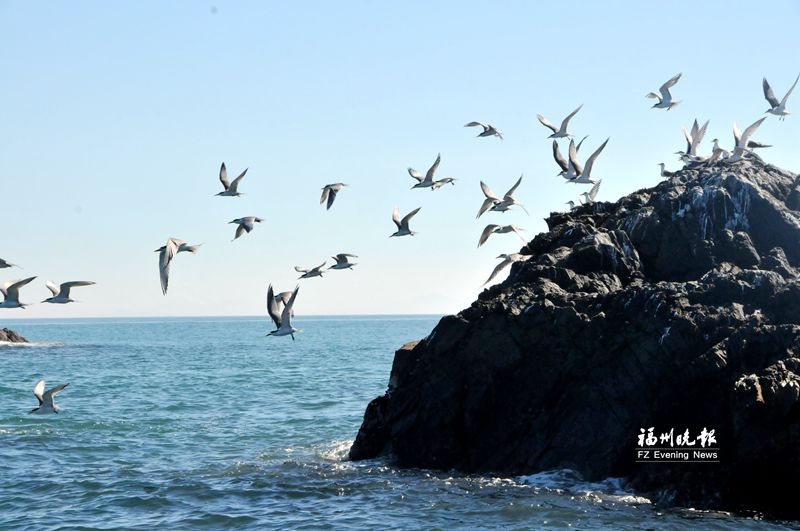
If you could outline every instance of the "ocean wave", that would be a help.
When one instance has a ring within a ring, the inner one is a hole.
[[[29,348],[38,347],[59,347],[66,346],[66,343],[56,342],[32,342],[20,343],[16,342],[0,341],[0,347],[31,347]]]
[[[560,469],[524,476],[518,476],[518,480],[535,488],[542,489],[589,498],[595,497],[603,500],[629,504],[653,504],[648,498],[637,495],[631,491],[625,489],[624,479],[611,477],[600,481],[594,482],[585,481],[577,471],[570,469]]]

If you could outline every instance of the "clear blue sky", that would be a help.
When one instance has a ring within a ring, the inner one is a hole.
[[[267,283],[286,290],[296,285],[295,265],[312,266],[341,251],[360,255],[356,271],[334,271],[325,277],[302,281],[297,307],[301,314],[370,313],[453,313],[465,307],[478,295],[500,252],[517,252],[520,242],[512,235],[496,236],[476,250],[479,233],[488,222],[518,223],[532,236],[546,228],[542,218],[585,190],[557,179],[546,129],[535,120],[538,112],[557,122],[580,103],[586,104],[571,125],[575,135],[588,134],[586,153],[611,137],[593,172],[604,181],[598,199],[610,200],[659,181],[657,162],[679,167],[672,153],[683,146],[681,127],[696,118],[712,120],[707,139],[717,137],[730,146],[732,120],[745,126],[764,114],[761,78],[767,75],[780,99],[800,71],[796,43],[800,9],[798,2],[391,2],[0,2],[2,106],[0,132],[3,187],[1,257],[22,265],[24,270],[0,270],[0,280],[38,274],[38,281],[23,290],[23,301],[37,302],[48,296],[44,280],[95,280],[98,285],[74,291],[78,304],[1,311],[0,317],[262,314]],[[782,122],[771,116],[755,137],[776,146],[763,154],[768,161],[796,172],[800,116]],[[155,249],[170,236],[205,245],[196,256],[181,255],[174,261],[169,296],[160,295]],[[524,172],[518,196],[530,210],[474,217],[481,202],[480,178],[501,194]],[[442,153],[439,175],[457,177],[457,186],[436,191],[410,190],[409,165],[424,171]],[[673,94],[684,103],[670,112],[653,110],[644,95],[678,72],[684,73]],[[243,198],[218,198],[217,168],[223,160],[234,175],[248,166]],[[422,206],[412,225],[419,235],[392,240],[391,209],[397,204],[403,212]],[[350,184],[329,212],[318,205],[320,187],[339,180]],[[249,215],[266,218],[254,232],[232,243],[233,218]],[[473,138],[478,131],[461,127],[470,120],[489,121],[504,131],[507,140]],[[787,106],[800,114],[799,92]]]

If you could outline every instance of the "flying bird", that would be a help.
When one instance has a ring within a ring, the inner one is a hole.
[[[477,137],[483,137],[496,136],[503,141],[503,135],[497,128],[490,124],[485,124],[475,121],[471,121],[463,127],[482,127],[483,131]]]
[[[323,264],[310,269],[305,269],[295,266],[294,270],[302,274],[298,279],[305,279],[315,277],[317,276],[322,277],[323,275],[323,268],[326,264],[326,262],[321,263]]]
[[[36,278],[36,276],[21,280],[8,281],[0,284],[0,292],[4,295],[4,299],[2,303],[0,303],[0,308],[24,308],[30,304],[28,304],[19,302],[19,292],[20,288],[26,285]]]
[[[322,204],[327,200],[327,209],[329,210],[333,204],[337,194],[340,191],[347,185],[343,183],[332,183],[334,184],[329,184],[322,188],[322,194],[320,200],[320,204]]]
[[[493,204],[490,209],[491,211],[502,212],[508,211],[512,206],[516,205],[520,206],[527,214],[529,213],[522,203],[512,196],[521,183],[523,176],[521,175],[517,182],[507,191],[502,200]]]
[[[733,127],[734,145],[739,145],[742,135],[742,134],[737,123],[734,120]],[[748,139],[746,148],[751,149],[768,148],[772,146]]]
[[[227,171],[224,161],[220,168],[219,179],[223,186],[224,191],[215,195],[220,196],[225,196],[236,197],[243,195],[238,190],[238,185],[247,172],[246,168],[232,183],[228,181]]]
[[[676,152],[680,157],[681,160],[687,164],[704,162],[707,158],[697,154],[697,151],[706,133],[709,123],[708,119],[702,127],[700,127],[698,122],[695,118],[691,131],[689,131],[684,127],[682,128],[684,136],[687,142],[687,146],[685,151],[680,151]]]
[[[678,101],[673,101],[672,96],[669,89],[677,83],[681,77],[682,73],[679,73],[667,81],[659,88],[659,93],[651,92],[646,95],[647,98],[658,99],[658,103],[654,104],[652,108],[664,109],[668,110],[682,102]]]
[[[19,267],[18,265],[10,263],[3,259],[0,259],[0,269],[15,267]]]
[[[737,142],[732,155],[725,159],[726,162],[733,163],[742,160],[754,148],[750,146],[750,138],[767,117],[763,117],[752,124],[742,133],[738,135],[738,126],[734,121],[734,136],[737,137]]]
[[[434,182],[433,178],[441,160],[440,154],[438,154],[437,158],[424,177],[424,179],[420,172],[413,168],[408,168],[408,172],[411,177],[418,181],[412,188],[431,188],[433,191]]]
[[[567,160],[562,155],[559,148],[558,141],[554,139],[552,146],[552,150],[554,159],[557,164],[562,170],[556,176],[565,176],[569,170],[569,164]],[[571,141],[571,146],[575,142]]]
[[[596,182],[592,187],[589,192],[585,192],[581,194],[584,198],[584,204],[593,204],[599,190],[599,188],[602,182],[602,179]]]
[[[249,216],[232,220],[229,224],[238,224],[233,240],[237,239],[245,233],[250,233],[254,229],[255,223],[260,223],[264,221],[263,219],[255,216]]]
[[[417,233],[409,229],[409,221],[418,213],[421,207],[419,207],[412,211],[400,220],[400,215],[399,208],[395,207],[392,215],[392,219],[398,229],[395,233],[391,234],[390,237],[397,237],[409,235],[413,236]]]
[[[493,206],[501,202],[501,199],[497,197],[491,189],[482,181],[480,181],[480,185],[483,193],[485,195],[485,199],[482,204],[477,215],[476,214],[476,219],[479,217]]]
[[[540,114],[536,115],[541,124],[550,129],[553,133],[547,138],[558,138],[571,137],[572,135],[568,133],[567,129],[570,121],[575,115],[582,108],[582,104],[566,117],[558,128]]]
[[[457,179],[450,177],[445,177],[445,178],[437,180],[435,180],[433,184],[432,189],[435,190],[445,185],[446,184],[450,184],[454,186],[455,182],[453,182]]]
[[[53,296],[41,302],[46,303],[64,304],[76,301],[70,298],[70,292],[71,288],[77,287],[94,285],[96,282],[88,281],[75,281],[65,282],[58,286],[51,281],[47,281],[46,286],[51,292]]]
[[[583,167],[580,167],[576,157],[573,162],[576,166],[576,171],[580,170],[579,172],[579,176],[568,181],[569,183],[588,184],[593,184],[596,182],[591,179],[592,168],[597,158],[606,146],[610,138],[606,138],[608,139],[592,153]]]
[[[289,291],[280,293],[275,296],[272,285],[270,283],[267,293],[267,311],[274,323],[277,331],[281,325],[281,314],[283,309],[291,298],[293,292]],[[293,316],[293,310],[290,315]]]
[[[765,98],[772,107],[764,112],[778,116],[780,120],[784,120],[787,115],[791,114],[786,109],[786,104],[789,97],[800,79],[800,73],[790,88],[784,96],[782,100],[778,101],[766,78],[763,79],[762,85]]]
[[[570,140],[568,155],[568,163],[566,172],[562,172],[560,175],[569,182],[579,178],[583,171],[583,166],[578,158],[578,153],[583,142],[589,136],[585,136],[576,146],[573,139]]]
[[[54,396],[64,390],[69,384],[68,383],[57,386],[45,392],[45,380],[41,379],[34,388],[34,394],[39,402],[39,406],[31,410],[28,414],[45,414],[58,413],[62,409],[54,404]]]
[[[298,285],[284,305],[279,316],[277,313],[279,307],[275,304],[275,298],[272,294],[271,284],[268,290],[268,301],[267,299],[268,312],[277,328],[266,335],[271,336],[283,336],[290,335],[294,341],[294,334],[303,331],[294,327],[291,321],[294,315],[293,308],[299,289]]]
[[[159,274],[163,294],[166,295],[168,287],[170,267],[172,260],[176,254],[183,252],[196,253],[199,248],[202,244],[190,245],[184,241],[176,238],[169,238],[165,245],[155,250],[159,255]]]
[[[523,242],[526,241],[520,232],[525,230],[515,225],[505,225],[503,226],[495,224],[489,224],[484,229],[479,239],[478,247],[482,246],[492,234],[500,234],[513,232],[518,235]]]
[[[490,276],[487,280],[483,285],[485,285],[492,281],[501,271],[513,263],[526,260],[530,258],[530,256],[517,253],[510,254],[501,254],[496,258],[503,260],[495,267]]]
[[[351,269],[352,271],[353,266],[358,264],[349,261],[349,258],[357,258],[357,256],[355,255],[345,253],[341,253],[331,257],[337,262],[328,268],[329,270],[332,269],[338,270],[343,269]]]

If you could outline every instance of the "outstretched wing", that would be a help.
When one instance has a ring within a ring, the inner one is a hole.
[[[320,200],[320,204],[323,204],[328,198],[329,192],[332,190],[327,186],[326,186],[322,188],[322,192]]]
[[[71,281],[62,283],[60,287],[60,294],[65,297],[69,299],[71,288],[77,287],[94,285],[96,282],[88,281]]]
[[[588,194],[589,197],[593,202],[599,190],[600,184],[601,186],[602,179],[600,179],[593,185]]]
[[[766,78],[763,78],[762,86],[765,98],[768,101],[772,108],[778,107],[780,104]]]
[[[495,224],[488,224],[484,229],[479,239],[478,247],[482,246],[488,239],[488,237],[500,226]]]
[[[45,389],[45,380],[41,379],[37,384],[34,389],[34,394],[38,400],[40,407],[43,403],[43,396]]]
[[[223,186],[226,191],[229,189],[230,185],[229,180],[228,182],[227,170],[224,162],[222,162],[219,174],[219,179],[221,182]]]
[[[280,328],[281,324],[281,314],[279,308],[279,304],[275,297],[272,285],[270,284],[267,291],[267,312],[270,317],[277,328]]]
[[[423,178],[422,174],[417,170],[409,167],[408,170],[409,175],[413,178],[417,180],[418,182],[422,182]]]
[[[742,134],[740,141],[740,147],[747,147],[750,138],[755,132],[761,124],[767,117],[763,117],[758,120],[745,129],[745,130]]]
[[[523,176],[521,175],[517,182],[508,190],[504,196],[504,198],[511,198],[518,187],[521,183]]]
[[[585,166],[583,174],[589,176],[591,176],[592,167],[596,159],[603,150],[607,144],[610,139],[609,137],[589,158]]]
[[[293,307],[297,295],[299,291],[299,286],[297,286],[289,299],[285,304],[281,316],[282,326],[292,327],[291,320],[294,314]]]
[[[675,85],[681,77],[682,73],[679,73],[670,79],[661,86],[659,90],[661,94],[663,99],[671,99],[671,95],[669,89]]]
[[[237,192],[238,187],[239,183],[241,180],[246,174],[248,170],[249,169],[245,169],[229,186],[229,191],[233,192]]]
[[[53,296],[53,297],[57,297],[60,291],[60,288],[53,282],[48,280],[46,283],[46,287],[50,290]]]
[[[506,258],[496,266],[487,280],[483,285],[485,285],[492,281],[500,272],[511,264],[513,260]]]
[[[22,280],[15,281],[11,284],[6,287],[4,291],[6,299],[10,300],[19,301],[19,289],[29,283],[37,277],[29,277],[29,278]]]
[[[333,189],[331,189],[327,199],[327,204],[326,209],[329,210],[333,204],[337,194],[337,190]]]
[[[53,402],[54,396],[64,390],[70,383],[66,383],[55,387],[45,392],[43,396],[43,400],[44,404],[53,407]]]
[[[499,199],[488,186],[482,181],[480,181],[480,185],[483,192],[486,197],[486,198],[491,199],[497,201],[499,201]]]
[[[567,160],[563,156],[560,151],[557,140],[553,139],[553,156],[555,160],[561,169],[565,172],[567,172],[569,168]]]
[[[410,221],[419,211],[422,207],[419,207],[412,211],[404,217],[402,219],[400,223],[401,226],[407,228]]]
[[[486,129],[486,126],[479,122],[473,121],[468,123],[463,127],[475,127],[477,126]]]
[[[800,74],[799,74],[792,86],[790,88],[785,95],[780,103],[781,105],[785,105],[787,100],[789,96],[793,91],[798,83],[798,80],[800,80]]]
[[[561,127],[561,131],[566,131],[569,123],[572,118],[580,111],[583,105],[582,103],[578,108],[577,108],[565,118],[562,122]]]
[[[296,272],[302,273],[306,273],[310,271],[309,269],[304,269],[297,266],[294,267],[294,268]]]
[[[558,132],[558,128],[548,120],[546,118],[539,114],[537,114],[537,118],[540,122],[543,125],[548,128],[552,130],[553,134]]]
[[[440,153],[439,155],[438,153],[437,158],[426,174],[425,179],[426,182],[431,182],[433,179],[435,173],[440,163],[441,159]]]
[[[392,219],[396,226],[397,226],[398,230],[402,228],[401,226],[401,222],[399,208],[395,207],[392,214]]]

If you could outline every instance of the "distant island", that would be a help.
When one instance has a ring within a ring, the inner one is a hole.
[[[0,342],[21,343],[28,343],[27,339],[21,336],[14,331],[7,328],[2,328],[0,331]]]
[[[400,466],[519,476],[566,467],[577,471],[590,481],[623,476],[630,488],[660,504],[761,513],[783,518],[800,518],[800,506],[791,486],[800,475],[800,186],[796,175],[754,159],[734,164],[721,163],[678,171],[668,180],[610,203],[593,203],[547,218],[549,231],[538,235],[520,251],[528,259],[514,263],[507,280],[484,291],[468,309],[442,319],[428,337],[397,350],[386,394],[371,401],[349,455],[355,461],[384,455]]]

